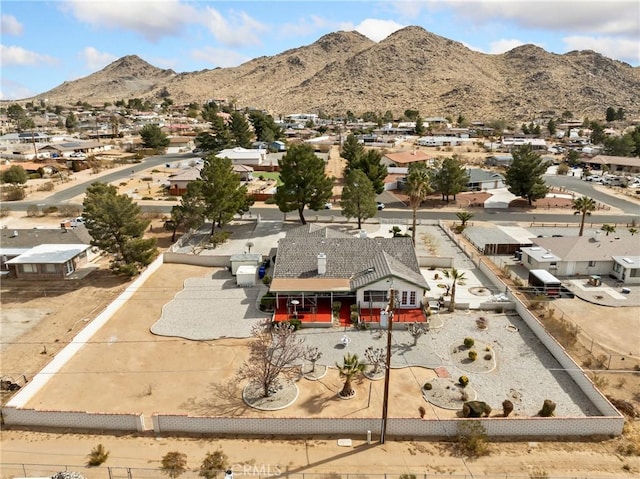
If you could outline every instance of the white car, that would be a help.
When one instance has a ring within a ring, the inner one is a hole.
[[[585,181],[597,183],[602,183],[603,179],[601,176],[597,175],[590,175],[585,178]]]

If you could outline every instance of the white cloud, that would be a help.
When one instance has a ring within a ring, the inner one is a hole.
[[[198,21],[205,26],[216,39],[225,45],[230,46],[236,46],[259,45],[262,43],[260,34],[267,30],[266,26],[253,18],[244,12],[240,12],[230,11],[227,17],[223,16],[219,11],[208,6],[206,9],[198,14]]]
[[[191,54],[193,59],[205,61],[211,64],[211,68],[220,67],[224,68],[237,66],[251,59],[251,58],[241,55],[235,51],[211,47],[207,47],[197,50],[193,50]]]
[[[36,92],[21,84],[12,80],[8,79],[3,76],[1,80],[0,100],[17,100],[27,98],[34,96]]]
[[[17,36],[22,35],[23,31],[23,26],[15,17],[11,15],[7,15],[3,14],[1,17],[0,28],[3,34],[8,35],[13,35]]]
[[[637,0],[612,0],[608,1],[594,0],[523,1],[503,0],[468,1],[442,0],[432,4],[440,11],[449,7],[460,15],[477,23],[505,20],[511,21],[522,27],[556,31],[577,31],[591,33],[611,34],[637,37],[640,30],[640,7]]]
[[[592,50],[611,58],[615,58],[623,60],[633,64],[640,64],[640,49],[638,41],[621,39],[616,37],[600,37],[578,36],[569,36],[562,39],[568,51],[575,50]]]
[[[85,47],[78,55],[85,63],[86,68],[92,70],[97,70],[101,69],[110,63],[117,59],[117,57],[111,54],[104,52],[99,52],[96,48],[92,47]]]
[[[370,19],[366,19],[356,25],[355,30],[371,39],[372,40],[378,42],[382,40],[399,29],[403,28],[405,26],[391,20]]]
[[[129,30],[136,32],[148,40],[155,42],[164,37],[176,35],[182,31],[187,23],[193,22],[200,15],[192,6],[182,3],[178,0],[138,0],[132,1],[124,0],[96,1],[70,0],[63,4],[62,8],[70,12],[80,21],[96,27]]]
[[[40,54],[36,52],[30,51],[18,46],[10,46],[0,45],[0,63],[3,67],[7,66],[18,65],[23,66],[45,64],[49,64],[49,65],[57,63],[56,59],[47,55]]]
[[[501,40],[494,41],[489,44],[489,53],[494,54],[499,54],[504,53],[517,47],[526,44],[520,40],[514,39],[499,39]]]

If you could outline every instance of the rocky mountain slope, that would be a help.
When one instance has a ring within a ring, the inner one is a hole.
[[[349,110],[358,113],[391,110],[397,117],[408,108],[419,110],[423,116],[463,114],[468,119],[487,119],[498,118],[527,120],[544,113],[559,115],[567,109],[577,116],[601,117],[608,106],[621,107],[631,114],[640,113],[640,68],[610,59],[592,51],[574,51],[563,55],[553,54],[533,45],[523,45],[501,55],[490,55],[472,51],[460,43],[430,33],[420,27],[407,27],[376,43],[356,32],[338,32],[323,36],[315,43],[268,57],[259,57],[235,68],[221,68],[181,74],[153,67],[136,56],[128,56],[85,78],[65,83],[37,97],[56,103],[74,103],[79,100],[95,104],[134,97],[157,99],[169,95],[178,104],[215,98],[233,99],[236,105],[264,109],[276,115],[298,112],[323,112],[340,115]]]

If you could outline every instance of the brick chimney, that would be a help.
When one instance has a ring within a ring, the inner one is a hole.
[[[326,273],[326,267],[327,257],[325,253],[319,253],[317,257],[317,263],[318,275],[325,275]]]

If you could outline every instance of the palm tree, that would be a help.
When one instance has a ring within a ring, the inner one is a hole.
[[[417,209],[426,198],[432,191],[430,171],[425,162],[418,162],[416,163],[411,163],[408,170],[406,192],[409,198],[409,204],[412,210],[413,215],[412,224],[412,240],[415,247],[416,239]]]
[[[455,267],[450,270],[444,270],[443,272],[445,277],[452,280],[450,295],[450,303],[448,309],[449,312],[453,312],[455,308],[455,301],[456,285],[458,284],[462,286],[464,285],[466,280],[464,272],[460,272]]]
[[[602,231],[605,231],[605,236],[607,236],[611,233],[613,233],[616,231],[616,227],[612,225],[606,224],[604,224],[601,228]]]
[[[586,216],[591,215],[591,212],[596,210],[596,202],[591,198],[585,196],[575,199],[573,202],[572,208],[575,210],[574,214],[582,214],[580,225],[579,236],[582,236],[583,234],[584,227]]]
[[[349,398],[356,394],[351,385],[351,382],[353,378],[364,371],[366,364],[359,359],[358,354],[350,354],[348,353],[344,356],[342,365],[336,364],[340,377],[345,379],[345,381],[342,389],[339,393],[339,396],[343,398]]]
[[[456,214],[457,218],[461,221],[461,226],[464,230],[468,221],[473,218],[474,214],[467,211],[461,211],[457,213]]]

